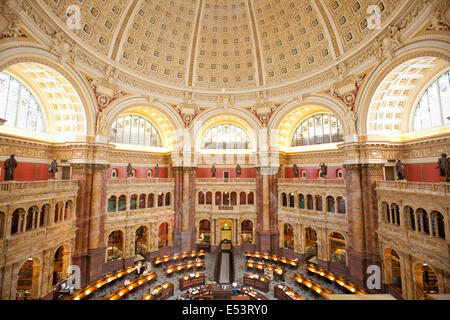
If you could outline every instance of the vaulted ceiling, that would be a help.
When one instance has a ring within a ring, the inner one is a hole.
[[[45,5],[63,24],[67,19],[67,7],[76,4],[81,8],[81,29],[70,30],[100,53],[127,68],[161,82],[198,88],[249,88],[265,85],[275,85],[290,82],[324,68],[363,46],[368,37],[377,31],[368,25],[368,7],[375,2],[371,0],[75,0],[44,0]],[[385,24],[399,13],[401,1],[391,0],[376,1],[381,13],[381,24]]]

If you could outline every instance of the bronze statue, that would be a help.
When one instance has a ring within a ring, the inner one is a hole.
[[[438,160],[438,165],[434,168],[439,168],[439,176],[444,177],[446,178],[446,182],[449,182],[450,174],[450,159],[445,152],[444,152]]]
[[[296,164],[294,164],[293,167],[293,171],[294,177],[298,177],[299,172],[298,168]]]
[[[397,164],[396,162],[396,167],[398,180],[404,180],[404,166],[401,160],[399,158]]]
[[[13,154],[11,154],[10,158],[7,159],[4,163],[4,168],[5,172],[4,181],[9,181],[14,180],[14,171],[18,164],[16,160],[15,159],[15,155]]]
[[[52,159],[54,160],[50,163],[48,171],[50,173],[52,173],[52,178],[55,178],[55,173],[58,172],[58,168],[57,161],[56,159]]]
[[[236,169],[236,174],[239,178],[241,174],[241,168],[239,164],[237,164]]]
[[[156,164],[155,169],[155,177],[158,178],[159,174],[159,168],[158,164]]]
[[[216,173],[216,169],[214,165],[211,167],[211,171],[212,177],[215,177]]]
[[[321,163],[320,166],[321,170],[320,177],[323,178],[327,175],[327,165],[326,167],[325,163]]]
[[[131,163],[129,163],[127,167],[127,176],[128,178],[132,177],[133,171]]]

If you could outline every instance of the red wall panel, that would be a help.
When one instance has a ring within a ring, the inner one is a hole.
[[[15,170],[14,179],[17,181],[37,181],[48,180],[50,176],[48,172],[49,164],[25,163],[18,161],[18,165]],[[4,181],[4,160],[1,163],[1,181]]]

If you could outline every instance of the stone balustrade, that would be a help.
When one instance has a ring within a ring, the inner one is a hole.
[[[0,199],[11,194],[18,195],[16,194],[33,193],[43,194],[47,193],[58,192],[72,190],[76,191],[78,188],[78,180],[46,180],[44,181],[8,181],[0,183]]]
[[[251,184],[256,183],[256,179],[254,178],[197,178],[196,180],[196,184]]]
[[[449,197],[450,195],[450,183],[437,183],[415,182],[410,182],[403,180],[399,181],[376,181],[376,187],[377,191],[390,191],[410,193],[425,194],[436,195],[440,196]]]
[[[175,183],[175,179],[171,178],[129,178],[125,179],[112,179],[108,180],[108,185],[142,185],[155,184],[159,185],[164,184],[173,184]]]

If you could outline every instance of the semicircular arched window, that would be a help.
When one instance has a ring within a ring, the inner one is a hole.
[[[303,120],[298,126],[294,132],[291,144],[292,147],[312,145],[321,144],[343,142],[343,129],[337,117],[331,114],[319,113],[320,114],[315,114]]]
[[[202,141],[202,145],[203,149],[251,149],[251,143],[249,137],[245,131],[240,127],[231,123],[222,123],[212,127],[206,131]]]
[[[128,144],[155,147],[162,147],[162,142],[161,137],[155,125],[151,121],[144,117],[137,114],[128,113],[126,114],[120,114],[114,121],[110,133],[110,143]]]
[[[13,77],[3,72],[0,72],[0,117],[7,121],[6,125],[14,126],[18,128],[30,130],[37,132],[44,132],[44,122],[42,112],[36,98],[33,95],[22,83]]]
[[[413,131],[419,131],[448,124],[450,123],[450,70],[443,74],[429,86],[422,96],[415,110],[413,120]]]

